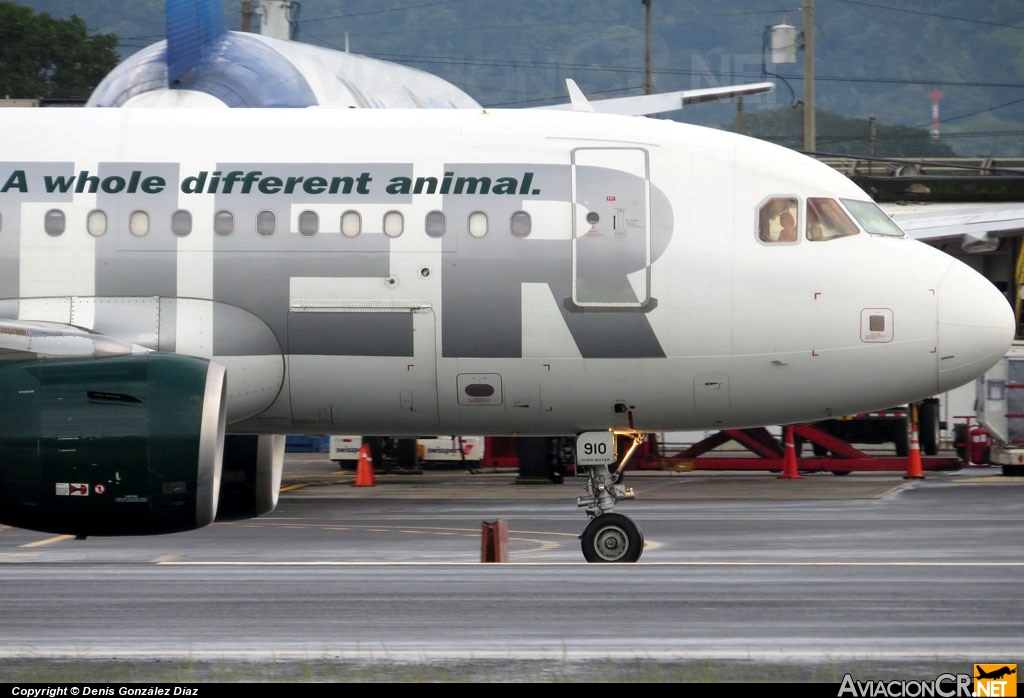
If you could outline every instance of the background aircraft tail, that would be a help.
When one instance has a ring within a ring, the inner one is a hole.
[[[188,71],[202,63],[205,56],[212,54],[215,49],[222,44],[227,32],[222,6],[219,0],[165,0],[165,11],[167,34],[167,75],[169,85],[178,82]]]

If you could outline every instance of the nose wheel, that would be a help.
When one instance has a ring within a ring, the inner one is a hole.
[[[629,517],[613,512],[598,515],[591,520],[580,536],[583,555],[588,562],[635,562],[639,560],[644,546],[644,537],[636,523]]]
[[[607,432],[592,432],[579,435],[577,445],[577,465],[581,462],[580,453],[588,454],[596,451],[602,455],[586,466],[587,482],[585,488],[587,495],[577,498],[577,507],[586,507],[590,520],[580,537],[583,555],[588,562],[638,562],[644,547],[644,537],[636,523],[628,517],[612,511],[619,500],[634,498],[633,490],[621,485],[621,474],[627,462],[646,436],[641,433],[632,433],[633,444],[612,473],[608,464],[615,461],[614,437]],[[613,454],[606,461],[602,454]]]

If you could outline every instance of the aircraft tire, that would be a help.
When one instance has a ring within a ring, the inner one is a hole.
[[[929,400],[921,403],[918,416],[920,448],[924,455],[933,456],[938,454],[940,445],[940,426],[939,403]]]
[[[583,555],[588,562],[604,563],[615,562],[635,562],[639,560],[644,546],[644,537],[636,523],[628,517],[615,513],[604,513],[591,520],[580,537]]]
[[[954,427],[954,434],[953,438],[955,451],[958,458],[965,463],[967,462],[968,451],[967,424],[956,424]]]
[[[892,426],[892,438],[895,448],[896,457],[907,457],[909,452],[909,438],[906,430],[907,426],[906,422],[898,421]]]

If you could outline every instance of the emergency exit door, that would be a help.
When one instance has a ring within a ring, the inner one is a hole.
[[[579,307],[640,308],[647,304],[651,294],[650,190],[647,151],[639,148],[579,148],[572,152],[573,221],[572,302]]]

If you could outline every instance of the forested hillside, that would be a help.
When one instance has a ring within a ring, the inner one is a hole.
[[[911,0],[814,0],[816,99],[819,116],[819,152],[866,152],[868,118],[875,117],[879,131],[877,153],[1024,157],[1024,4],[1019,0],[933,0],[925,5]],[[564,99],[564,79],[572,76],[589,95],[606,96],[642,93],[645,60],[644,5],[638,0],[521,0],[513,4],[478,0],[304,0],[297,4],[297,40],[342,49],[347,39],[351,51],[404,63],[441,75],[466,90],[485,105],[522,107]],[[652,0],[652,75],[655,90],[673,90],[761,80],[775,72],[779,90],[767,97],[746,98],[744,120],[748,132],[799,147],[800,121],[797,105],[804,92],[802,52],[794,66],[764,63],[766,28],[785,21],[802,29],[801,0],[784,3],[773,0]],[[92,31],[116,33],[122,55],[133,52],[163,36],[163,0],[27,0],[19,3],[63,18],[78,13]],[[727,104],[701,105],[663,117],[731,128],[736,120],[734,101]],[[940,141],[934,144],[929,137],[933,91],[939,91]],[[230,29],[241,27],[242,0],[223,0]]]

